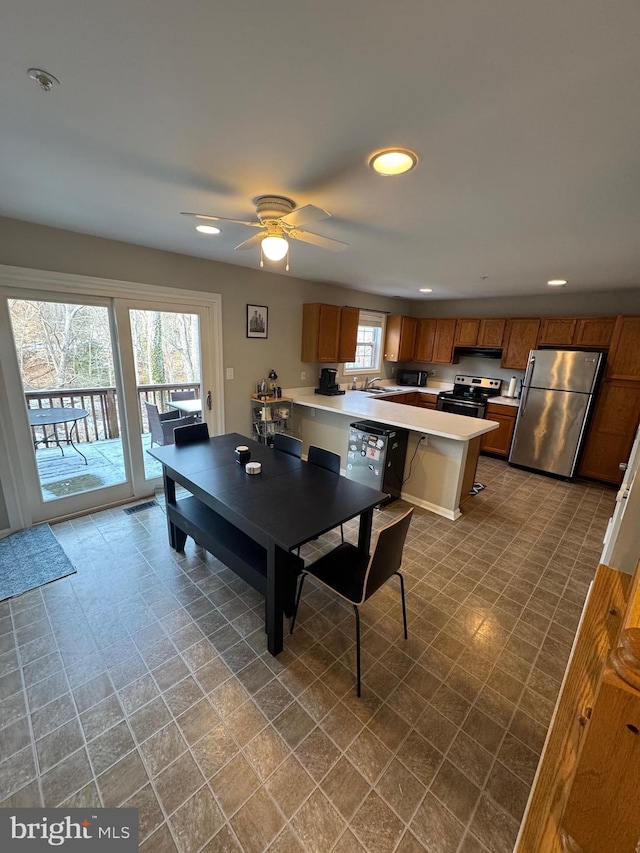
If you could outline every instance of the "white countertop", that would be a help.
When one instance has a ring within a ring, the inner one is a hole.
[[[385,424],[421,433],[429,434],[457,441],[467,441],[498,428],[499,424],[493,421],[437,411],[388,401],[383,395],[368,394],[361,391],[347,391],[344,395],[330,396],[318,395],[308,388],[286,389],[282,392],[292,400],[294,404]],[[431,388],[421,389],[391,385],[388,393],[420,390],[429,393],[437,393],[444,388]]]
[[[516,398],[503,396],[492,397],[488,402],[518,408],[520,400]]]

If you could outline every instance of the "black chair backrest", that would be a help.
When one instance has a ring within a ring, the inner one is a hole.
[[[280,451],[287,453],[298,458],[301,458],[302,440],[280,433],[276,433],[274,436],[274,449]]]
[[[414,509],[412,508],[394,521],[382,528],[379,532],[374,554],[366,570],[363,586],[363,594],[362,601],[366,600],[382,586],[401,567],[403,550]]]
[[[178,391],[170,393],[170,401],[192,400],[196,399],[196,395],[195,390],[189,390],[187,391]]]
[[[309,448],[308,455],[308,462],[323,468],[333,473],[339,474],[341,459],[339,455],[320,447],[311,445]]]
[[[190,425],[179,427],[174,430],[175,445],[184,445],[209,439],[209,432],[207,422],[198,422]]]

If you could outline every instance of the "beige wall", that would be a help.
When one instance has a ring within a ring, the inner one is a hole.
[[[222,295],[224,366],[234,368],[234,380],[224,381],[226,430],[244,432],[250,431],[250,412],[249,397],[257,381],[274,368],[283,387],[316,386],[318,367],[300,362],[302,307],[303,302],[328,302],[397,313],[408,313],[409,301],[378,296],[341,287],[212,261],[0,217],[0,264],[36,269],[217,293]],[[245,335],[246,303],[269,306],[269,339],[247,339]],[[301,380],[301,371],[306,371],[306,381]]]
[[[539,295],[453,300],[430,300],[412,301],[411,306],[411,315],[419,317],[517,317],[538,316],[542,317],[577,316],[612,316],[620,314],[640,314],[640,282],[635,290],[607,291],[604,286],[601,293],[573,294],[569,286],[565,289],[552,291],[551,287]]]

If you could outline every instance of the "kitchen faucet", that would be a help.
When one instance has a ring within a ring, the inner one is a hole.
[[[382,379],[379,375],[378,377],[370,378],[365,381],[364,390],[367,390],[372,387],[374,382]]]

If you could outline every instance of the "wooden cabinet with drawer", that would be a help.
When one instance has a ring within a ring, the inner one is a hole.
[[[495,404],[488,402],[484,418],[488,420],[496,421],[500,424],[499,428],[482,436],[480,450],[504,457],[508,457],[513,437],[518,408],[514,406]]]

